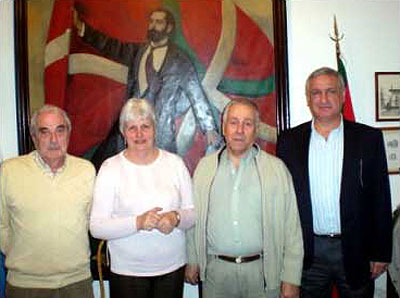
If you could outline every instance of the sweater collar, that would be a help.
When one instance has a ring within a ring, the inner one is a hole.
[[[37,151],[38,150],[34,150],[32,153],[33,159],[40,169],[42,169],[45,174],[50,176],[53,178],[57,176],[63,172],[65,170],[67,163],[68,156],[66,156],[65,161],[62,167],[58,168],[56,172],[52,172],[51,168],[49,166],[43,159]]]
[[[219,164],[223,152],[226,151],[227,148],[226,143],[217,153],[217,158],[218,164]],[[253,149],[253,147],[256,151],[254,155],[254,159],[255,157],[256,159],[259,154],[261,150],[261,149],[257,143],[254,143],[250,149],[249,150]]]

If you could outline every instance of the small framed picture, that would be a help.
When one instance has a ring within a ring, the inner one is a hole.
[[[386,128],[381,128],[383,134],[387,160],[389,174],[395,174],[400,173],[400,127],[390,127]]]
[[[376,121],[400,121],[400,72],[375,72],[375,86],[376,108]]]

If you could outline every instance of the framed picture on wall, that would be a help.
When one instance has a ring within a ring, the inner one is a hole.
[[[400,72],[375,72],[375,89],[376,111],[376,121],[400,121]]]
[[[400,172],[400,127],[390,127],[386,128],[381,128],[383,134],[387,160],[389,174],[396,174]]]

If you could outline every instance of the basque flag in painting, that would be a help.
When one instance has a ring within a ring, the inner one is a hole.
[[[46,49],[45,88],[46,103],[54,104],[65,109],[71,117],[72,129],[69,152],[76,155],[89,155],[107,136],[112,126],[118,118],[120,110],[124,102],[128,72],[127,67],[106,56],[82,41],[73,25],[72,8],[78,8],[83,21],[104,34],[124,42],[141,43],[146,42],[148,15],[159,6],[169,9],[175,17],[176,27],[172,41],[189,56],[196,69],[202,86],[215,112],[219,114],[231,99],[246,98],[253,100],[260,107],[262,123],[258,142],[264,150],[274,151],[276,138],[276,112],[273,35],[272,1],[231,1],[209,0],[194,1],[172,0],[159,1],[151,0],[128,1],[124,0],[55,0],[49,30]],[[184,157],[191,170],[194,166],[205,151],[205,137],[197,130],[193,143]],[[177,119],[177,125],[184,126],[183,119]]]

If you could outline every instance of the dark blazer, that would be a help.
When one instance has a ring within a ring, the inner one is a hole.
[[[382,133],[377,129],[365,125],[344,120],[344,154],[340,198],[340,210],[342,247],[346,277],[349,283],[353,288],[357,288],[367,281],[370,275],[370,261],[390,262],[392,250],[391,213],[391,199],[386,159]],[[311,122],[308,122],[282,133],[279,137],[277,147],[277,156],[283,160],[291,172],[294,182],[303,234],[305,255],[304,262],[305,269],[311,265],[313,258],[313,219],[311,203],[308,166],[308,157],[311,132]]]

